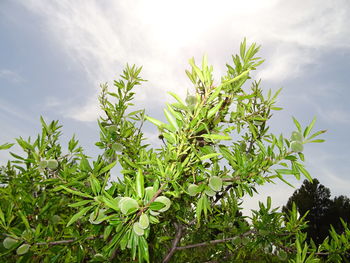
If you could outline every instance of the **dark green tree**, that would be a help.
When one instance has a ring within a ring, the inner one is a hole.
[[[313,179],[312,182],[305,180],[300,188],[294,192],[287,202],[286,206],[283,207],[283,211],[286,212],[292,208],[292,204],[295,203],[299,213],[302,215],[306,215],[305,219],[307,220],[307,227],[304,231],[308,234],[308,240],[312,239],[317,245],[321,244],[328,235],[332,225],[337,233],[341,233],[345,230],[340,220],[341,217],[346,222],[350,222],[350,200],[345,196],[341,196],[331,199],[331,194],[330,189],[319,183],[318,179]]]

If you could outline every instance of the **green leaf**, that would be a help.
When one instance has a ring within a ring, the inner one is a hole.
[[[98,176],[109,171],[110,170],[115,166],[117,161],[115,161],[111,163],[103,168],[99,171]]]
[[[311,182],[313,181],[311,176],[307,170],[306,170],[302,164],[298,163],[296,163],[298,170]]]
[[[165,109],[164,108],[164,112],[167,119],[172,128],[173,128],[176,132],[179,128],[177,124],[176,119]]]
[[[152,211],[153,210],[157,211],[165,207],[165,204],[161,202],[152,202],[149,207]]]
[[[302,129],[300,123],[293,117],[292,116],[293,120],[293,121],[297,128],[300,133],[302,133]]]
[[[232,138],[230,136],[217,134],[204,134],[200,136],[202,137],[214,140],[231,140]]]
[[[165,123],[158,120],[154,118],[149,116],[145,116],[145,119],[149,121],[155,125],[159,128],[162,128],[167,125]]]
[[[220,109],[224,101],[220,101],[217,105],[209,110],[208,113],[207,117],[210,118],[216,114]]]
[[[84,201],[80,201],[72,204],[67,205],[70,207],[77,207],[85,205],[91,202],[91,200],[82,200]]]
[[[96,177],[92,174],[91,173],[89,179],[91,187],[91,188],[94,194],[97,195],[100,193],[101,187],[100,183]]]
[[[84,208],[80,211],[74,215],[72,217],[67,224],[66,227],[70,226],[72,224],[78,220],[83,216],[92,208],[93,208],[93,206],[89,206]]]
[[[144,178],[142,170],[139,168],[137,173],[136,176],[136,186],[137,194],[140,199],[142,199],[144,195]]]
[[[13,143],[9,144],[11,143],[6,143],[1,145],[0,146],[0,150],[5,150],[10,148],[15,144]]]
[[[63,189],[68,192],[72,194],[77,195],[79,196],[93,199],[93,197],[85,193],[79,192],[80,191],[73,190],[62,185],[60,186],[58,187],[62,189]]]
[[[310,124],[310,125],[305,128],[304,133],[304,137],[307,137],[312,129],[316,121],[316,117],[314,117],[314,118]]]
[[[211,154],[204,155],[200,157],[201,162],[202,161],[208,159],[209,159],[220,156],[222,154],[220,153],[209,153]]]
[[[172,92],[168,92],[168,94],[169,94],[179,102],[177,103],[179,103],[184,107],[186,107],[185,103],[183,101],[178,95]]]
[[[218,97],[219,94],[222,89],[222,86],[217,86],[219,87],[216,87],[214,91],[209,97],[207,101],[207,103],[209,103]]]

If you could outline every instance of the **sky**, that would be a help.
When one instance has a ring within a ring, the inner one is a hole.
[[[138,108],[145,108],[148,115],[162,119],[162,107],[171,99],[167,92],[172,91],[184,96],[192,87],[183,70],[189,68],[187,59],[194,57],[198,62],[205,53],[215,70],[216,84],[225,72],[225,63],[231,63],[231,55],[238,52],[240,42],[246,37],[249,43],[255,42],[261,45],[260,56],[266,60],[253,76],[261,81],[264,90],[284,88],[277,102],[285,110],[275,112],[270,124],[272,132],[278,134],[282,132],[287,138],[294,129],[292,115],[305,126],[316,116],[315,130],[326,129],[325,143],[305,145],[306,167],[314,177],[331,190],[332,196],[345,195],[350,196],[350,142],[349,138],[350,122],[349,90],[350,50],[350,2],[346,0],[297,0],[293,1],[265,0],[221,0],[215,1],[199,0],[185,1],[147,0],[94,1],[90,0],[0,0],[0,143],[13,142],[16,137],[35,136],[40,130],[40,115],[46,120],[59,120],[63,127],[63,144],[75,133],[88,155],[94,156],[100,152],[93,144],[98,141],[97,119],[99,115],[98,102],[99,84],[107,82],[112,86],[112,81],[118,77],[126,63],[143,66],[142,77],[148,80],[137,92],[135,103]],[[274,207],[284,205],[295,189],[279,182],[259,188],[259,196],[245,199],[245,209],[257,208],[257,202],[271,195]],[[157,130],[149,124],[144,132],[156,144]],[[0,164],[4,164],[9,157],[3,150],[0,154]],[[286,177],[297,187],[301,186],[301,181]],[[114,171],[114,176],[118,176],[118,171]]]

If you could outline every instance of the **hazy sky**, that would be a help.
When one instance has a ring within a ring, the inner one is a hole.
[[[275,113],[271,122],[271,130],[276,133],[283,132],[287,137],[294,129],[291,117],[295,116],[304,125],[317,116],[316,129],[327,129],[326,143],[306,145],[306,166],[313,176],[330,189],[333,195],[350,195],[350,142],[349,138],[350,122],[349,90],[350,50],[350,2],[346,0],[280,1],[275,0],[233,1],[179,0],[175,1],[157,0],[140,1],[126,0],[112,1],[98,0],[0,0],[0,144],[13,141],[13,137],[34,135],[40,131],[39,115],[43,116],[46,120],[59,119],[64,126],[62,139],[64,143],[75,133],[88,154],[93,155],[99,152],[94,143],[98,140],[97,119],[99,113],[97,99],[100,83],[109,82],[117,78],[126,63],[143,65],[142,77],[148,80],[138,91],[136,103],[138,107],[145,108],[149,115],[160,118],[165,100],[170,100],[167,90],[184,95],[191,86],[184,73],[189,58],[194,56],[199,62],[203,54],[208,54],[209,62],[213,64],[218,83],[227,62],[231,63],[231,55],[236,53],[243,38],[262,45],[260,55],[267,60],[255,74],[255,78],[262,78],[262,88],[275,90],[284,87],[278,102],[285,110]],[[259,200],[271,195],[275,206],[283,205],[295,189],[280,183],[260,188]],[[145,134],[155,140],[158,131],[149,125]],[[5,152],[0,152],[0,160],[3,164],[8,157]],[[248,199],[248,207],[256,207],[256,199]],[[290,178],[297,187],[301,184]]]

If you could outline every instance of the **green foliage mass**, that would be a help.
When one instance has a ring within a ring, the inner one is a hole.
[[[173,93],[174,102],[167,104],[165,111],[166,123],[146,115],[143,110],[131,111],[134,89],[144,81],[140,76],[141,68],[127,66],[119,80],[115,81],[113,91],[103,84],[99,102],[104,115],[99,118],[100,140],[95,144],[103,152],[94,159],[86,156],[74,137],[69,141],[67,149],[63,149],[59,141],[61,127],[56,120],[48,124],[41,118],[42,132],[34,139],[15,139],[25,154],[10,153],[15,158],[0,168],[0,230],[2,243],[0,255],[3,262],[210,262],[318,262],[318,257],[338,254],[334,248],[329,255],[325,246],[317,247],[305,241],[306,235],[300,231],[305,225],[304,219],[299,217],[295,206],[288,215],[271,206],[271,197],[255,211],[249,220],[240,213],[243,195],[256,195],[256,186],[280,180],[286,182],[284,175],[293,175],[298,179],[303,175],[311,181],[311,177],[303,165],[304,157],[302,150],[306,143],[323,141],[314,138],[325,131],[320,131],[310,135],[315,120],[303,130],[298,121],[294,119],[297,131],[291,139],[269,133],[268,122],[274,110],[281,110],[275,104],[279,91],[275,95],[270,91],[263,93],[260,81],[253,81],[250,73],[264,61],[256,56],[259,48],[255,43],[248,47],[245,41],[240,45],[240,54],[232,57],[233,63],[227,65],[227,73],[216,85],[212,76],[213,69],[204,57],[200,68],[191,58],[190,69],[185,71],[196,90],[195,94],[189,94],[185,100]],[[145,120],[155,125],[164,144],[158,148],[146,144],[143,128]],[[349,230],[347,226],[343,235],[333,234],[328,241],[335,246],[340,245],[349,246]],[[118,180],[110,180],[110,171],[116,164],[122,168]],[[0,149],[8,149],[13,145],[4,143]]]

